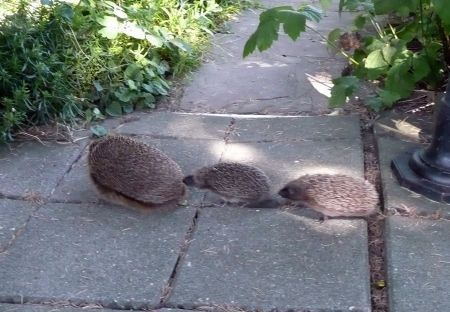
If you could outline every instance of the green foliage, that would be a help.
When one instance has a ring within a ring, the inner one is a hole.
[[[329,104],[333,107],[344,105],[347,98],[354,94],[359,87],[361,79],[379,82],[375,95],[366,101],[367,105],[376,111],[391,107],[396,101],[408,97],[417,86],[433,89],[442,85],[444,77],[450,67],[450,12],[447,0],[339,0],[339,11],[347,10],[360,12],[353,21],[352,29],[365,31],[368,26],[374,27],[362,37],[354,32],[344,32],[340,29],[334,29],[328,35],[327,40],[329,49],[342,53],[349,60],[352,70],[352,75],[334,79]],[[305,12],[319,12],[307,6],[296,11],[289,7],[282,6],[264,11],[260,16],[259,26],[246,43],[244,50],[244,58],[257,48],[261,51],[269,48],[278,37],[278,31],[281,23],[285,32],[295,41],[305,29],[307,19],[317,21],[321,18],[319,14],[312,16]],[[385,15],[389,18],[385,24],[378,23],[379,15]],[[321,5],[329,5],[329,1],[321,1]]]
[[[443,1],[435,0],[388,0],[373,0],[373,11],[364,13],[357,16],[354,21],[354,28],[361,29],[369,20],[376,30],[375,35],[368,35],[362,38],[360,47],[354,50],[352,60],[353,74],[361,79],[378,80],[379,84],[376,95],[366,101],[367,105],[376,111],[391,107],[396,101],[408,97],[419,84],[429,89],[439,87],[450,64],[449,37],[450,31],[447,30],[450,20],[449,10],[443,7]],[[343,105],[346,99],[341,96],[337,97],[333,94],[340,95],[347,86],[347,82],[336,79],[332,90],[333,97],[329,100],[331,105]],[[384,26],[376,22],[376,14],[390,14],[391,18],[395,18],[395,24],[389,22]],[[337,38],[343,33],[339,28],[331,32],[333,40]],[[342,8],[355,9],[355,2],[349,8],[346,1],[341,0]],[[348,96],[354,93],[349,91]]]
[[[296,40],[300,35],[300,33],[306,31],[306,20],[317,22],[322,18],[321,11],[309,5],[305,5],[296,10],[289,6],[282,6],[269,9],[261,13],[257,30],[249,38],[244,47],[243,56],[245,57],[252,53],[257,48],[261,52],[270,48],[274,41],[278,39],[278,34],[280,26],[283,25],[283,30],[292,40]]]
[[[222,21],[241,7],[249,5],[249,1],[223,0],[181,1],[177,0],[119,0],[111,1],[79,0],[76,4],[47,0],[41,0],[42,5],[36,5],[36,1],[26,0],[13,0],[7,3],[0,4],[0,92],[0,141],[11,140],[13,131],[22,126],[45,123],[56,119],[67,122],[84,121],[89,122],[104,118],[105,114],[115,116],[131,112],[138,107],[154,108],[158,97],[168,94],[170,86],[169,78],[174,75],[181,75],[197,65],[206,47],[209,37]]]

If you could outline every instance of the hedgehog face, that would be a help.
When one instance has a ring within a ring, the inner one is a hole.
[[[301,186],[293,184],[288,184],[277,193],[282,197],[292,200],[299,201],[304,201],[308,199],[305,188]]]
[[[208,187],[208,186],[205,175],[200,172],[195,173],[195,174],[184,177],[183,182],[185,184],[188,186],[196,187],[202,189],[204,189]]]

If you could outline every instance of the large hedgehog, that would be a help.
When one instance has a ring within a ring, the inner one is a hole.
[[[93,142],[89,147],[89,156],[88,161],[91,178],[97,190],[102,198],[108,201],[125,206],[129,206],[141,208],[148,208],[171,203],[176,203],[184,196],[186,188],[182,181],[183,175],[179,165],[157,148],[148,145],[130,138],[122,136],[110,136]]]
[[[201,168],[191,175],[185,177],[183,181],[186,185],[208,190],[222,197],[227,202],[246,205],[248,207],[255,207],[266,208],[278,206],[278,201],[271,199],[270,188],[270,180],[263,171],[258,168],[245,164],[233,162],[222,162],[214,165]]]
[[[348,176],[339,174],[335,175],[319,174],[314,175],[305,175],[288,183],[285,187],[280,190],[278,194],[283,197],[300,203],[321,213],[326,217],[335,217],[339,216],[350,217],[367,216],[377,211],[378,195],[373,185],[366,181]]]

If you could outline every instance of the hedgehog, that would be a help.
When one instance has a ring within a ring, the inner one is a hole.
[[[183,174],[178,164],[157,148],[124,136],[109,136],[95,141],[90,144],[88,162],[90,177],[101,198],[107,201],[124,206],[129,206],[137,208],[148,208],[177,203],[184,197],[187,188],[182,181]]]
[[[324,174],[317,174],[313,175],[304,175],[290,182],[281,189],[278,194],[283,197],[298,202],[323,214],[325,220],[329,217],[361,217],[368,216],[376,212],[378,201],[378,195],[373,185],[366,181],[341,174],[332,175]]]
[[[214,165],[201,168],[191,175],[184,177],[183,181],[186,185],[202,189],[206,189],[220,196],[225,202],[243,205],[247,207],[270,208],[278,206],[279,202],[271,197],[270,188],[270,181],[266,174],[260,169],[256,167],[240,163],[232,162],[222,162]]]

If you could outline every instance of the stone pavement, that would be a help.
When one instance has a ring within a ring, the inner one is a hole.
[[[367,222],[362,219],[334,219],[320,224],[311,210],[294,208],[268,209],[247,209],[218,205],[214,198],[190,189],[186,205],[143,212],[111,205],[99,200],[87,176],[86,157],[88,137],[73,144],[49,143],[20,143],[0,148],[0,311],[49,312],[140,310],[177,311],[229,311],[260,310],[329,312],[346,311],[371,311]],[[219,35],[208,62],[193,75],[178,106],[170,109],[182,112],[135,113],[132,118],[110,120],[105,123],[111,132],[131,136],[160,148],[178,162],[186,174],[202,166],[225,160],[238,161],[256,165],[266,171],[272,181],[274,192],[291,179],[306,173],[341,173],[364,177],[363,153],[359,118],[354,116],[317,116],[329,112],[326,103],[330,77],[339,74],[343,61],[327,55],[323,40],[312,31],[294,44],[284,37],[269,51],[241,60],[242,45],[257,23],[257,13],[250,11],[230,25],[230,34]],[[426,141],[429,122],[409,119],[391,114],[377,121],[375,132],[379,149],[385,211],[393,215],[386,218],[386,257],[390,311],[450,311],[447,295],[450,274],[449,222],[436,213],[448,218],[448,206],[432,202],[398,186],[389,169],[389,161],[401,151],[420,146]],[[340,25],[348,26],[350,14],[339,19],[336,9],[331,9],[324,21],[316,27],[321,33]],[[278,0],[262,2],[273,5],[296,2]]]
[[[307,309],[313,311],[370,311],[367,241],[367,226],[365,220],[335,220],[322,224],[302,209],[245,209],[234,207],[219,207],[201,192],[190,192],[186,206],[166,210],[162,209],[144,213],[103,203],[97,199],[86,173],[86,139],[77,145],[57,145],[39,146],[35,144],[13,145],[11,151],[3,150],[0,168],[6,198],[1,200],[0,301],[6,303],[59,304],[69,302],[74,305],[95,305],[115,309],[150,309],[164,307],[195,309],[203,306],[212,307],[227,306],[252,309]],[[358,119],[354,117],[290,117],[268,118],[204,116],[163,112],[139,115],[139,119],[117,126],[111,132],[128,135],[157,146],[179,162],[184,172],[188,173],[201,166],[224,160],[233,160],[254,164],[265,170],[273,181],[274,192],[286,182],[304,172],[342,172],[361,177],[363,173],[361,142]],[[27,162],[35,164],[31,155],[38,156],[45,168],[40,173],[27,175]],[[16,171],[26,182],[11,187],[5,182],[14,177]],[[54,161],[54,155],[66,155],[58,162]],[[25,160],[16,164],[17,155]],[[33,153],[39,147],[39,155]],[[36,306],[36,312],[44,308]]]

